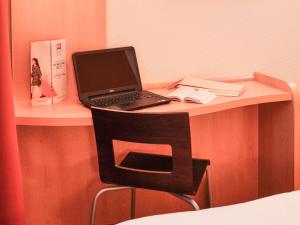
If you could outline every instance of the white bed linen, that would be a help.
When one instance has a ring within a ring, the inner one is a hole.
[[[253,201],[228,206],[206,209],[198,211],[194,211],[182,212],[159,215],[140,218],[119,223],[118,225],[300,225],[300,191],[286,193],[272,196]]]

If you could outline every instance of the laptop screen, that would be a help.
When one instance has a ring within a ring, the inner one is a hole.
[[[135,53],[133,47],[124,48],[116,49],[93,51],[76,54],[74,56],[75,71],[77,78],[77,82],[78,88],[81,94],[88,93],[93,93],[102,94],[125,90],[131,88],[135,88],[140,85],[140,80],[138,68]]]

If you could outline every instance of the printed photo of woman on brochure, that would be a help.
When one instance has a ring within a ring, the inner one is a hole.
[[[42,97],[41,84],[41,79],[42,75],[39,63],[37,58],[33,58],[32,61],[31,79],[31,94],[32,98]]]
[[[36,98],[40,98],[47,97],[49,98],[55,96],[57,95],[51,86],[46,80],[47,79],[42,79],[42,74],[38,59],[36,58],[32,58],[31,80],[31,95],[33,99]]]

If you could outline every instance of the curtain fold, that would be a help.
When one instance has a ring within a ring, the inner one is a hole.
[[[9,27],[9,0],[1,0],[0,3],[0,104],[0,180],[0,225],[24,225],[24,206],[22,188],[20,162],[17,141],[16,127],[13,100],[13,88],[11,71],[10,52]]]

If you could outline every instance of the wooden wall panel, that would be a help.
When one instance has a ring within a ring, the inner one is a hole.
[[[218,206],[231,204],[256,199],[258,196],[258,129],[257,120],[258,122],[257,106],[251,106],[233,109],[192,118],[191,123],[193,152],[195,157],[209,158],[211,162],[212,191],[213,197],[213,206]]]
[[[261,104],[259,107],[259,137],[260,141],[259,150],[259,184],[260,182],[259,191],[259,196],[261,197],[284,192],[294,190],[294,119],[293,102],[278,102],[274,103]]]

